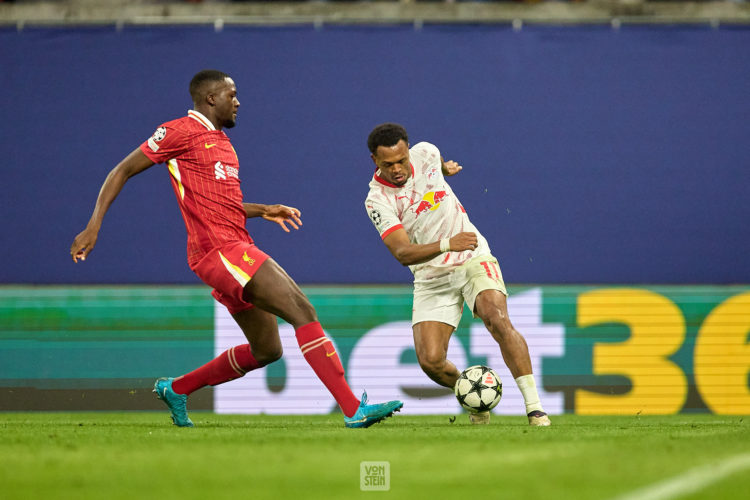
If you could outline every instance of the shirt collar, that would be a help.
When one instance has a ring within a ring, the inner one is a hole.
[[[216,130],[212,122],[201,113],[195,110],[188,110],[188,117],[192,118],[204,125],[208,130]]]

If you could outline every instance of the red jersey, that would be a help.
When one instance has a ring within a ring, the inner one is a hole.
[[[242,203],[243,198],[239,178],[239,161],[227,135],[222,131],[217,130],[205,116],[191,109],[187,116],[162,124],[151,137],[140,146],[141,151],[155,163],[167,163],[172,185],[187,229],[187,261],[192,269],[212,249],[230,242],[241,241],[253,243],[245,227],[246,215]]]

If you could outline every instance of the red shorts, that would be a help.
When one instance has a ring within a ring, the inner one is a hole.
[[[253,304],[243,299],[243,291],[245,286],[269,256],[259,249],[256,245],[245,242],[233,242],[214,249],[202,258],[192,270],[200,277],[202,281],[214,289],[212,293],[216,300],[225,306],[231,314],[235,314],[243,310],[251,308]]]

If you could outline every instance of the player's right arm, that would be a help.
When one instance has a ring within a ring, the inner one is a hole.
[[[371,192],[365,202],[365,207],[372,222],[379,233],[385,245],[396,259],[404,266],[416,265],[430,260],[443,253],[440,240],[425,244],[418,244],[412,243],[407,232],[392,205],[380,194]],[[458,252],[475,249],[478,244],[477,234],[471,232],[463,232],[449,238],[447,251]]]
[[[127,181],[132,177],[156,164],[144,154],[138,147],[112,169],[106,178],[101,188],[91,217],[85,229],[75,237],[70,250],[71,256],[74,262],[80,260],[84,261],[95,246],[103,218],[109,208]]]
[[[428,261],[443,253],[440,241],[436,241],[428,244],[412,244],[405,229],[400,228],[389,233],[383,240],[385,244],[394,257],[404,266],[414,265]],[[472,250],[476,248],[478,243],[477,236],[474,232],[461,232],[449,239],[449,251],[459,252],[467,250]]]

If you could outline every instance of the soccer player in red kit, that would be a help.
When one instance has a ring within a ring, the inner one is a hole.
[[[189,88],[195,106],[187,116],[164,123],[152,136],[127,156],[109,173],[101,189],[92,215],[85,229],[76,236],[71,246],[73,262],[84,261],[95,246],[104,215],[126,182],[133,176],[158,163],[167,163],[172,185],[187,229],[187,257],[190,268],[213,289],[212,295],[229,310],[249,342],[232,348],[206,364],[177,378],[159,378],[153,390],[168,406],[174,423],[182,427],[193,427],[186,410],[187,396],[202,387],[224,383],[279,359],[282,353],[276,315],[294,327],[297,340],[306,360],[334,397],[344,414],[346,427],[367,427],[388,417],[403,406],[401,400],[369,405],[365,393],[359,401],[347,383],[341,362],[320,324],[313,306],[297,285],[276,262],[256,246],[245,228],[246,218],[259,217],[278,223],[288,233],[287,224],[296,229],[301,225],[299,209],[285,206],[243,203],[240,186],[238,158],[223,128],[233,128],[240,105],[235,84],[226,73],[206,69],[194,75]]]

